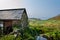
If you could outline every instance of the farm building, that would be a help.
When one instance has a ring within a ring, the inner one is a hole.
[[[14,30],[12,30],[13,28],[12,29],[13,25],[18,25],[22,28],[27,27],[28,23],[28,17],[26,11],[26,9],[24,8],[20,8],[22,9],[19,8],[17,9],[8,9],[0,10],[0,28],[4,29],[3,30],[3,33],[7,34],[8,33]]]

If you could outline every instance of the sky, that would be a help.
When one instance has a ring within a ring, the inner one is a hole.
[[[60,14],[60,0],[0,0],[0,9],[4,9],[17,8],[26,8],[27,13],[29,18],[37,18],[44,19],[42,20],[48,19],[55,16]]]

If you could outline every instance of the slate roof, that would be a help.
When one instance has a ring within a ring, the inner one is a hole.
[[[20,9],[8,9],[0,10],[0,19],[21,19],[22,15],[25,10],[24,8]]]

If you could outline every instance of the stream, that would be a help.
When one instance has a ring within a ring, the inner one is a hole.
[[[47,40],[47,39],[41,36],[37,36],[36,39],[37,40]]]

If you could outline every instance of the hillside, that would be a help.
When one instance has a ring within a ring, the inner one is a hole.
[[[30,21],[38,20],[36,21],[42,20],[38,18],[29,18]]]
[[[60,14],[56,16],[49,19],[47,20],[60,20]]]

